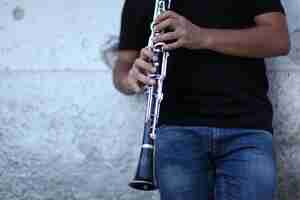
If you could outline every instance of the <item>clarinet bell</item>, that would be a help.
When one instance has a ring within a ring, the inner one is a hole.
[[[153,148],[142,148],[141,151],[139,162],[136,173],[134,178],[129,184],[129,186],[135,189],[140,190],[148,191],[157,189],[157,187],[154,181],[153,156]]]

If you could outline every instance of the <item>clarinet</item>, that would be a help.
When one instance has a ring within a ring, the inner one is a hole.
[[[151,61],[156,68],[156,72],[148,75],[149,77],[155,80],[156,84],[150,86],[146,86],[144,94],[147,96],[147,105],[145,117],[143,136],[143,140],[140,153],[138,165],[134,179],[128,185],[134,189],[148,191],[158,189],[157,182],[155,178],[155,165],[154,161],[155,155],[155,148],[156,128],[159,115],[160,105],[163,98],[162,87],[163,89],[163,81],[166,75],[167,63],[169,52],[163,49],[164,43],[161,42],[153,43],[153,38],[163,32],[154,32],[154,19],[162,13],[170,9],[171,4],[171,0],[156,0],[153,21],[151,24],[151,34],[148,42],[148,46],[152,51],[154,55]]]

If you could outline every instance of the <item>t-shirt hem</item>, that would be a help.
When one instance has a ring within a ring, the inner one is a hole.
[[[256,126],[252,124],[251,125],[247,124],[227,123],[218,121],[219,122],[215,121],[215,122],[211,120],[210,121],[206,121],[186,120],[159,120],[157,125],[158,127],[163,125],[182,126],[197,126],[217,128],[228,128],[232,129],[235,128],[252,129],[261,130],[269,132],[272,136],[274,134],[274,130],[272,124],[272,123],[267,124],[263,125],[261,124],[258,126]]]

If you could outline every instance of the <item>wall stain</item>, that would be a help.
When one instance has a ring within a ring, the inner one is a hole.
[[[24,9],[22,7],[18,6],[16,6],[13,10],[12,14],[14,19],[14,20],[18,21],[24,19],[25,13]]]
[[[300,29],[296,29],[292,34],[291,32],[291,50],[289,54],[289,58],[297,65],[300,65]]]

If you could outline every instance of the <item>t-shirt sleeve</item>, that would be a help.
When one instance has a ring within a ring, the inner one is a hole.
[[[283,6],[281,2],[281,0],[249,0],[252,1],[253,8],[252,11],[252,16],[254,17],[258,15],[270,12],[280,12],[284,14],[284,15],[286,14]]]
[[[147,45],[148,41],[147,42],[149,23],[148,17],[145,12],[146,10],[139,1],[133,0],[126,0],[123,6],[123,8],[121,16],[121,22],[118,47],[119,50],[126,49],[130,49],[139,50]]]

